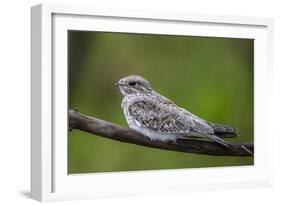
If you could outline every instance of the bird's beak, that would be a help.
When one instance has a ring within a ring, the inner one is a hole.
[[[118,82],[113,85],[116,87],[123,86],[127,86],[124,84],[122,84]]]

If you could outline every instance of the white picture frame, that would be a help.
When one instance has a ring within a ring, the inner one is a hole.
[[[270,125],[266,123],[270,116],[267,110],[270,98],[272,71],[272,38],[273,20],[268,18],[246,17],[181,13],[163,13],[147,11],[130,11],[126,10],[50,4],[42,4],[31,8],[31,43],[32,55],[31,67],[32,95],[31,106],[32,110],[31,149],[31,197],[37,200],[45,201],[120,196],[124,195],[175,192],[201,191],[217,189],[227,189],[272,186],[273,178],[273,150],[273,136],[270,132]],[[255,73],[254,78],[255,86],[255,162],[254,166],[194,169],[187,169],[155,171],[110,173],[103,174],[67,175],[67,70],[66,51],[67,47],[66,34],[69,29],[77,30],[145,33],[224,37],[255,38]]]

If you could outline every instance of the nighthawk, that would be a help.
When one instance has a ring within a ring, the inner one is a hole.
[[[228,126],[211,123],[204,120],[193,114],[185,109],[178,106],[170,100],[153,90],[148,81],[140,76],[132,75],[120,79],[116,84],[124,97],[121,105],[129,127],[154,141],[175,141],[179,138],[199,137],[206,138],[217,143],[229,148],[232,144],[218,137],[221,135],[237,136],[236,129]]]

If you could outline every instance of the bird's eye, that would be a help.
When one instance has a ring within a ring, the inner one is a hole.
[[[130,86],[135,86],[136,84],[136,82],[134,81],[130,82],[129,83]]]

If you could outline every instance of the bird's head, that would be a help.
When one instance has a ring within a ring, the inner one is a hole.
[[[140,93],[144,94],[148,94],[152,92],[152,89],[148,81],[142,77],[137,75],[130,75],[119,80],[115,85],[116,86],[120,89],[121,93],[125,96],[131,94],[136,94]]]

